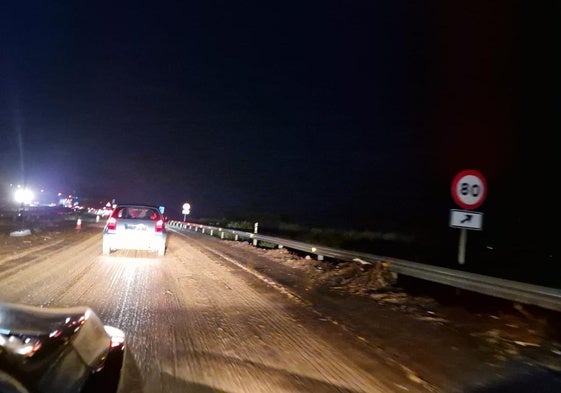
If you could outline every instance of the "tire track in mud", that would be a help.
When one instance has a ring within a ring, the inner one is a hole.
[[[48,307],[89,305],[104,322],[124,330],[127,338],[127,350],[120,392],[170,393],[192,391],[263,393],[271,392],[358,393],[392,392],[406,388],[411,392],[427,392],[423,387],[409,382],[401,370],[391,369],[352,336],[324,321],[303,304],[290,298],[236,265],[215,256],[189,240],[176,236],[171,237],[166,257],[155,257],[151,254],[128,252],[101,256],[101,234],[93,235],[63,249],[49,251],[45,260],[26,264],[23,269],[1,280],[0,293],[3,300]]]
[[[197,238],[199,237],[186,236],[180,232],[174,231],[180,236],[187,237],[191,242],[195,242],[200,251],[214,260],[218,259],[222,265],[234,265],[261,281],[269,287],[273,288],[290,300],[296,303],[320,320],[331,323],[334,328],[341,330],[343,333],[353,337],[353,341],[359,343],[359,347],[367,344],[375,357],[382,359],[385,366],[404,373],[407,379],[414,382],[413,386],[408,388],[412,391],[435,392],[438,388],[426,380],[422,378],[400,361],[400,359],[388,353],[380,346],[376,343],[365,339],[353,329],[348,329],[345,321],[326,314],[316,308],[315,303],[316,299],[312,301],[301,296],[297,291],[293,291],[290,286],[285,286],[266,275],[261,273],[261,269],[254,269],[260,265],[253,261],[254,255],[244,255],[248,260],[241,261],[237,255],[238,249],[231,249],[227,246],[214,248],[209,246],[209,242],[208,237]],[[398,389],[401,390],[407,383],[399,385]],[[368,359],[365,363],[371,363]],[[219,240],[218,244],[223,244]],[[355,358],[359,359],[360,355]]]
[[[23,269],[28,265],[39,260],[49,254],[49,251],[57,252],[65,241],[65,239],[61,239],[44,245],[33,247],[27,250],[18,252],[14,255],[9,256],[0,260],[0,280],[12,274],[16,274],[18,270]]]
[[[98,235],[92,233],[78,240],[68,239],[46,246],[36,255],[32,259],[26,260],[21,264],[13,267],[0,275],[1,284],[0,293],[1,297],[4,301],[35,305],[46,307],[55,304],[61,306],[66,306],[57,300],[82,277],[87,275],[92,269],[93,262],[92,255],[93,246],[97,248],[97,244],[100,240]],[[31,249],[32,253],[37,251]]]
[[[225,391],[264,392],[295,392],[299,391],[330,392],[362,392],[395,391],[395,385],[386,383],[375,377],[373,371],[385,366],[371,358],[365,361],[360,354],[348,352],[347,343],[335,345],[331,338],[341,339],[341,331],[333,333],[332,328],[324,322],[319,322],[322,327],[317,331],[308,325],[311,320],[318,324],[317,316],[297,302],[288,302],[285,295],[271,290],[267,285],[254,279],[248,284],[247,272],[240,273],[239,266],[217,263],[202,250],[178,239],[172,243],[174,249],[177,245],[181,248],[173,252],[174,263],[165,264],[170,277],[176,277],[173,292],[181,302],[181,308],[198,311],[192,313],[190,318],[184,318],[174,326],[182,326],[186,331],[180,334],[178,342],[185,337],[191,337],[187,347],[202,369],[190,369],[187,378],[200,384]],[[183,358],[173,358],[166,362],[170,371],[178,367],[171,365],[182,364],[183,370],[193,363]],[[427,391],[416,385],[417,391]],[[343,334],[345,341],[352,338]],[[363,367],[368,363],[371,369]]]

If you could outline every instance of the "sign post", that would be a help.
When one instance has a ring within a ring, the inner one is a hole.
[[[463,170],[456,175],[453,180],[451,186],[451,191],[452,197],[456,204],[466,210],[460,210],[452,209],[450,212],[450,226],[456,228],[460,228],[460,235],[458,253],[458,264],[465,264],[465,256],[467,240],[467,230],[482,230],[482,223],[483,213],[470,211],[480,206],[484,202],[487,192],[486,180],[481,173],[475,170]]]

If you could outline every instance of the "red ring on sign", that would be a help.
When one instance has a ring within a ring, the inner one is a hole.
[[[484,177],[479,171],[471,169],[467,169],[469,170],[464,170],[458,173],[454,178],[451,185],[451,191],[452,197],[455,203],[461,207],[467,210],[471,210],[476,208],[480,206],[484,201],[486,197],[487,193],[487,186],[486,181]],[[482,186],[482,192],[479,198],[475,203],[471,204],[467,203],[461,199],[457,192],[457,186],[461,179],[466,176],[471,176],[469,175],[476,177],[481,182]]]

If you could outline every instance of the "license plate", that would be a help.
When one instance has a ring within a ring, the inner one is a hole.
[[[142,231],[146,231],[147,228],[146,225],[142,224],[135,224],[137,225],[131,224],[126,224],[125,228],[128,230]]]

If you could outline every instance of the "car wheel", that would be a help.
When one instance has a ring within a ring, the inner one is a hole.
[[[124,350],[115,351],[111,350],[110,351],[101,370],[89,376],[84,385],[80,393],[97,393],[101,392],[108,393],[117,393],[118,391],[124,359]]]

